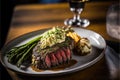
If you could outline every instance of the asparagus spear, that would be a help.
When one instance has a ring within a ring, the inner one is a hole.
[[[22,63],[22,62],[26,60],[26,59],[23,58],[27,58],[23,56],[27,55],[31,55],[30,52],[34,46],[35,46],[42,36],[40,36],[28,42],[27,43],[17,47],[14,47],[7,53],[8,61],[13,64],[17,64],[18,68]]]
[[[30,54],[29,53],[31,50],[36,44],[37,43],[34,44],[31,46],[30,47],[22,56],[22,57],[18,60],[17,65],[19,68],[20,66],[21,65],[23,61],[27,60],[27,58]]]

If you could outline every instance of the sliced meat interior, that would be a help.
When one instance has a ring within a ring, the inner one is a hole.
[[[39,60],[37,59],[35,55],[32,55],[35,57],[32,57],[36,59],[35,60],[34,66],[39,69],[47,69],[58,66],[62,64],[67,64],[67,62],[71,60],[71,57],[72,53],[70,49],[71,48],[66,48],[68,47],[64,48],[63,48],[51,53],[47,55],[46,56],[46,57],[41,59],[40,57]]]

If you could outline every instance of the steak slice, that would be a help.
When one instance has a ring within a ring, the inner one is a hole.
[[[52,64],[49,56],[47,55],[45,59],[46,66],[49,68],[50,68]]]
[[[62,60],[63,62],[62,57],[59,50],[55,52],[57,53],[55,55],[57,59],[59,64],[62,64]]]
[[[64,49],[67,56],[68,62],[70,60],[72,56],[70,55],[72,54],[70,49],[69,48],[65,48],[67,49]]]
[[[58,65],[58,61],[54,54],[56,53],[51,53],[50,56],[51,65],[54,66]]]
[[[67,60],[67,56],[64,51],[63,49],[60,50],[60,54],[62,57],[63,62],[64,64]]]

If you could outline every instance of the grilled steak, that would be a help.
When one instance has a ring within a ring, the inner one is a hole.
[[[60,66],[58,65],[62,64],[66,63],[70,61],[72,56],[71,57],[72,53],[72,50],[74,46],[74,40],[70,37],[66,35],[66,31],[64,29],[58,28],[53,28],[53,29],[48,31],[44,33],[43,33],[42,37],[38,43],[33,49],[32,60],[32,65],[37,68],[40,69],[46,69],[56,66]]]
[[[65,41],[65,42],[60,43],[55,45],[51,47],[48,47],[44,49],[40,50],[40,53],[39,50],[39,46],[42,45],[38,43],[36,47],[33,49],[32,62],[33,66],[39,69],[47,69],[52,67],[59,66],[61,64],[68,63],[71,59],[72,55],[71,57],[72,53],[72,50],[74,42],[72,39],[73,38],[67,37]]]

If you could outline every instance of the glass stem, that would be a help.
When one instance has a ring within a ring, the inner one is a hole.
[[[79,20],[80,20],[80,15],[75,13],[73,19],[74,21]]]
[[[82,9],[77,9],[74,11],[74,15],[73,19],[74,21],[78,21],[79,20],[80,22],[81,18],[80,20],[80,15],[82,11]]]

